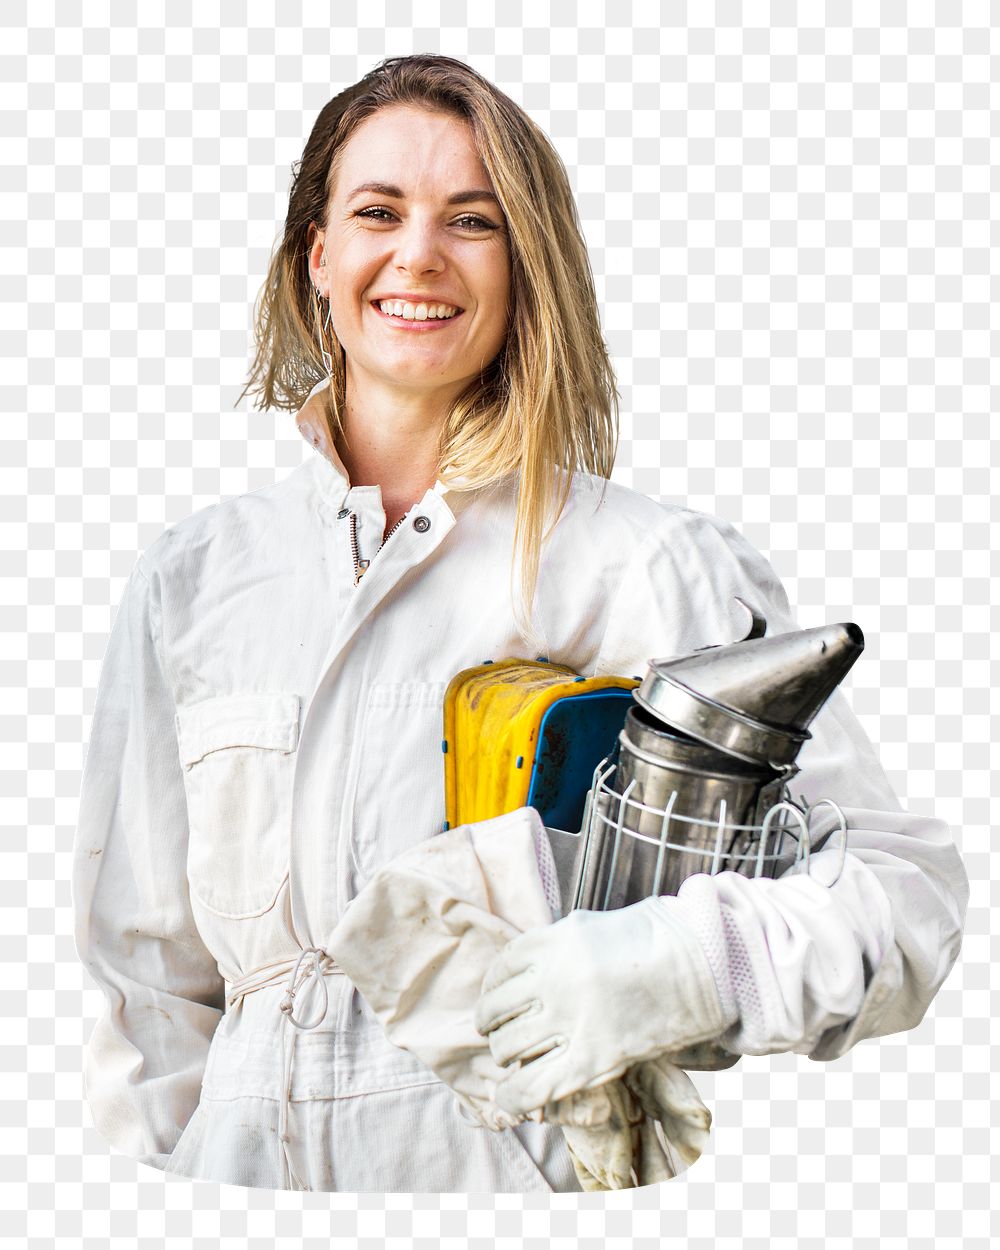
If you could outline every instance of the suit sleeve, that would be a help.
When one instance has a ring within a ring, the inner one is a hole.
[[[123,1154],[162,1168],[198,1104],[209,1044],[223,1011],[225,984],[214,959],[202,942],[191,911],[186,873],[188,829],[186,804],[174,720],[175,711],[160,656],[158,599],[140,561],[126,586],[103,663],[83,777],[73,863],[73,899],[76,947],[81,960],[105,996],[105,1005],[87,1045],[84,1068],[86,1093],[97,1130]]]
[[[825,797],[840,805],[848,825],[847,856],[840,876],[839,832],[831,809],[818,810],[810,829],[813,852],[808,875],[801,864],[789,868],[777,879],[750,879],[730,871],[688,878],[678,894],[682,909],[709,959],[724,1007],[739,1018],[721,1041],[732,1053],[759,1054],[794,1051],[818,1060],[836,1059],[860,1040],[910,1029],[919,1023],[959,954],[969,894],[967,873],[948,827],[940,820],[904,812],[843,692],[837,689],[814,719],[789,789],[812,805]],[[677,508],[641,542],[627,567],[605,632],[595,672],[642,675],[649,660],[744,638],[750,619],[736,601],[737,595],[766,617],[768,636],[798,629],[783,588],[770,564],[727,521]]]

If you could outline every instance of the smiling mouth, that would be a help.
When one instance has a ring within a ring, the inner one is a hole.
[[[460,309],[451,316],[446,318],[428,317],[424,319],[408,318],[383,312],[376,301],[370,301],[370,306],[378,317],[385,322],[402,329],[413,332],[425,332],[446,327],[455,323],[464,315],[464,309]]]

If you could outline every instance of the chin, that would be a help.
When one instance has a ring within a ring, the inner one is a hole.
[[[393,368],[390,362],[383,361],[379,370],[373,373],[387,384],[407,385],[432,388],[454,385],[462,380],[466,375],[462,372],[443,371],[432,363],[424,362],[415,363],[411,362],[402,363]]]

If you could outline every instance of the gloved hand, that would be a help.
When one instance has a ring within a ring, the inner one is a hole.
[[[644,1060],[690,1046],[723,1033],[738,1017],[724,1011],[710,966],[699,943],[678,911],[679,903],[673,896],[652,897],[620,910],[605,912],[575,911],[551,925],[521,934],[505,946],[487,970],[474,1018],[477,1029],[488,1038],[494,1061],[510,1073],[496,1085],[496,1105],[518,1116],[579,1091],[604,1084]]]
[[[501,949],[527,928],[549,927],[558,899],[551,894],[554,871],[544,829],[535,810],[525,808],[498,818],[460,827],[423,842],[388,863],[367,883],[337,925],[326,947],[368,1002],[392,1042],[422,1059],[456,1094],[463,1106],[488,1129],[501,1130],[529,1117],[560,1124],[579,1182],[586,1191],[617,1189],[669,1179],[697,1157],[711,1117],[685,1074],[664,1063],[662,1076],[636,1070],[602,1088],[576,1093],[554,1105],[512,1115],[494,1101],[497,1082],[505,1076],[471,1019],[485,972]],[[676,1146],[660,1141],[657,1121],[667,1135],[676,1134]]]

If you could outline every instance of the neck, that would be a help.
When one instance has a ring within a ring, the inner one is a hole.
[[[336,439],[337,450],[353,486],[380,484],[386,514],[402,515],[437,481],[439,436],[449,410],[449,400],[436,396],[400,391],[368,382],[362,390],[351,386],[349,378],[343,420],[344,433]]]

